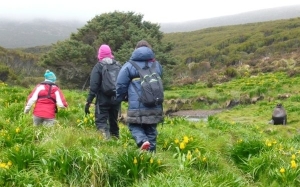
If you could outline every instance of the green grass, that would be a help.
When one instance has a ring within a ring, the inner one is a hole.
[[[192,99],[205,96],[216,102],[212,104],[192,103],[196,109],[211,109],[222,106],[223,102],[230,99],[240,99],[242,94],[257,95],[263,95],[264,99],[254,104],[242,104],[212,116],[208,116],[208,121],[193,122],[184,117],[166,117],[164,123],[158,126],[157,153],[140,152],[136,146],[126,125],[120,123],[120,140],[104,140],[100,134],[96,132],[93,114],[85,116],[84,111],[85,98],[87,93],[70,90],[63,90],[70,107],[65,110],[60,109],[57,118],[59,122],[55,127],[33,127],[31,113],[27,115],[23,114],[24,104],[27,96],[31,90],[0,84],[0,110],[1,114],[0,125],[0,186],[105,186],[109,187],[116,186],[157,186],[161,187],[178,186],[226,186],[231,187],[300,186],[300,144],[299,123],[300,97],[298,91],[300,77],[289,78],[284,74],[263,74],[256,77],[235,80],[209,88],[199,84],[192,86],[176,88],[166,91],[166,99]],[[281,102],[288,112],[288,126],[274,126],[268,124],[273,109],[277,102]],[[289,94],[288,98],[283,99],[277,98],[278,94]],[[121,111],[125,112],[127,104],[123,103]]]

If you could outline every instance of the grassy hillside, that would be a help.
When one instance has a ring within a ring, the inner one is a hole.
[[[185,83],[187,78],[192,79],[190,82],[194,82],[199,80],[204,81],[210,81],[217,82],[230,80],[232,77],[250,75],[259,72],[286,71],[284,72],[294,71],[299,72],[299,52],[300,36],[299,32],[300,26],[299,22],[300,18],[293,18],[295,19],[273,21],[221,27],[209,28],[191,32],[173,33],[165,34],[163,41],[174,43],[174,49],[171,53],[178,61],[174,71],[174,75],[178,83]]]
[[[288,78],[285,73],[267,74],[262,73],[255,77],[238,79],[209,88],[198,85],[165,91],[166,104],[173,99],[190,97],[210,96],[217,103],[233,94],[238,99],[246,93],[264,95],[263,99],[251,104],[240,104],[234,108],[228,109],[214,116],[209,116],[207,120],[192,122],[183,117],[166,117],[164,124],[160,124],[158,128],[157,153],[139,152],[125,124],[120,123],[121,131],[121,136],[119,140],[105,140],[95,131],[93,115],[84,116],[84,106],[86,93],[68,90],[63,90],[70,107],[65,110],[59,110],[57,118],[58,124],[53,127],[33,127],[31,114],[23,115],[24,102],[31,89],[11,87],[4,84],[0,85],[1,94],[0,99],[1,108],[0,131],[0,186],[131,186],[135,187],[158,186],[189,186],[193,187],[204,186],[234,186],[238,187],[269,186],[300,186],[299,155],[300,151],[299,140],[299,116],[300,100],[298,88],[300,77]],[[273,109],[277,102],[282,102],[288,113],[288,126],[273,126],[268,124]],[[207,108],[216,106],[198,103],[196,109]],[[122,104],[122,111],[126,112],[126,103]],[[288,95],[288,97],[278,97],[282,95]]]
[[[294,76],[300,72],[300,58],[299,54],[300,36],[299,32],[300,26],[300,18],[292,18],[292,19],[263,22],[229,26],[215,27],[189,32],[184,32],[164,34],[163,43],[172,43],[174,47],[170,54],[175,58],[173,65],[165,67],[166,71],[164,78],[168,84],[165,88],[175,85],[185,85],[198,82],[204,82],[211,86],[218,83],[225,82],[237,77],[247,77],[251,75],[255,75],[260,72],[286,72],[290,76]],[[39,57],[48,51],[52,47],[43,46],[39,47],[24,48],[17,50],[8,50],[0,47],[0,64],[4,64],[15,74],[19,75],[19,81],[11,81],[16,82],[20,85],[28,85],[29,80],[26,75],[37,75],[36,70],[38,66]],[[31,60],[26,58],[31,55]]]

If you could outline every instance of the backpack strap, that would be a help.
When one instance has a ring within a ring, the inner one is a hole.
[[[129,61],[138,71],[139,75],[141,75],[141,71],[142,69],[133,61]],[[135,84],[133,84],[133,87],[140,98],[140,93],[139,95],[138,90]]]
[[[55,103],[56,103],[56,100],[55,99],[51,97],[51,94],[52,86],[57,84],[47,82],[43,82],[39,84],[45,84],[43,85],[48,84],[50,86],[48,92],[48,94],[44,96],[38,96],[38,99],[43,98],[47,98],[51,100]]]

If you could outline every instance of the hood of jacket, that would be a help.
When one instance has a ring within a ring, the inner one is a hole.
[[[135,49],[130,58],[130,60],[137,61],[146,61],[151,60],[155,58],[155,55],[151,48],[146,47],[142,46],[144,47],[140,47],[136,49]]]

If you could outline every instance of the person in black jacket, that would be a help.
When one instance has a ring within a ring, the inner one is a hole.
[[[104,64],[111,64],[116,63],[121,66],[117,61],[115,61],[110,48],[108,45],[102,44],[99,49],[98,56],[99,62],[94,66],[91,72],[90,79],[90,86],[89,91],[86,102],[85,109],[85,113],[88,114],[90,113],[89,109],[92,102],[96,96],[95,111],[95,124],[98,131],[101,132],[105,139],[109,139],[111,135],[112,137],[119,138],[118,114],[120,107],[121,102],[116,102],[115,97],[115,93],[113,96],[109,96],[103,93],[103,90],[101,89],[102,77],[102,70]]]

